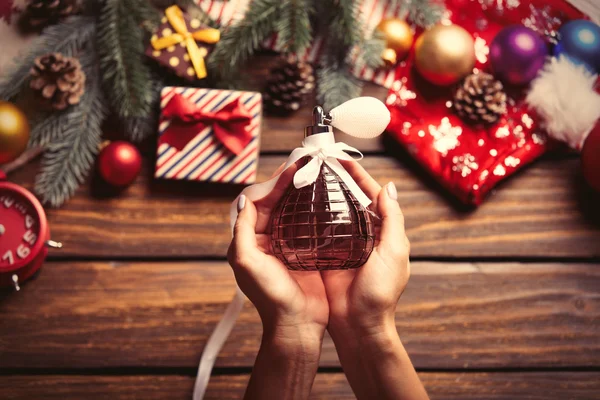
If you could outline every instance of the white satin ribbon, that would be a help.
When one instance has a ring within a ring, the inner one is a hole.
[[[247,187],[239,195],[244,195],[252,201],[256,201],[268,195],[276,185],[281,175],[289,168],[304,157],[313,157],[310,161],[296,172],[293,179],[294,186],[298,189],[310,185],[316,181],[323,163],[329,167],[339,176],[359,202],[366,208],[371,204],[371,200],[360,188],[338,160],[359,160],[364,157],[359,150],[342,142],[335,142],[333,132],[327,132],[309,136],[302,141],[302,146],[293,150],[287,160],[283,169],[279,174],[267,181]],[[237,198],[230,206],[230,220],[232,228],[237,218]],[[360,156],[356,159],[346,152],[356,153]]]
[[[310,161],[296,172],[293,178],[294,186],[298,189],[314,183],[318,177],[321,167],[324,163],[339,176],[358,201],[366,208],[372,203],[369,197],[364,193],[338,160],[360,160],[363,156],[361,152],[355,148],[341,142],[336,143],[332,132],[326,132],[306,137],[302,143],[302,147],[297,148],[290,154],[282,171],[268,181],[250,186],[244,189],[239,196],[244,195],[252,201],[260,200],[269,194],[276,185],[281,175],[290,167],[304,157],[312,157]],[[209,338],[203,352],[198,370],[193,396],[193,400],[202,400],[207,388],[212,369],[218,354],[227,339],[244,304],[245,296],[237,286],[235,295],[224,315]],[[230,209],[230,222],[232,230],[237,218],[237,205],[238,197],[232,203]],[[360,156],[356,159],[346,152],[356,153]]]

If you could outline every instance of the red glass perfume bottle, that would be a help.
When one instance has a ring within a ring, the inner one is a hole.
[[[316,181],[310,185],[297,189],[292,182],[272,213],[271,222],[271,246],[273,254],[291,270],[331,270],[357,268],[365,263],[373,250],[375,237],[372,216],[369,210],[358,201],[346,184],[327,164],[323,163]],[[328,119],[324,114],[321,107],[315,107],[313,114],[313,125],[305,127],[305,136],[327,134],[332,134],[332,127],[326,123]]]

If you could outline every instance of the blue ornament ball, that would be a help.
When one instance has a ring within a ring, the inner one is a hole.
[[[560,42],[555,46],[554,55],[558,56],[562,54],[566,55],[576,63],[583,64],[594,73],[600,73],[600,26],[590,21],[580,19],[571,21],[563,25],[559,31]]]

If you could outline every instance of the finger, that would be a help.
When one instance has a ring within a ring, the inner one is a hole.
[[[398,195],[394,183],[390,182],[380,192],[378,198],[378,210],[381,217],[381,224],[380,243],[388,246],[393,249],[404,248],[406,245],[406,239],[403,214],[397,200]]]
[[[233,237],[230,249],[230,262],[234,268],[240,266],[247,267],[260,257],[261,252],[258,248],[255,230],[257,219],[257,212],[253,203],[244,195],[240,195],[238,202],[238,214],[233,231]]]
[[[256,230],[257,233],[264,233],[269,231],[269,226],[271,214],[273,210],[286,192],[292,183],[293,177],[298,168],[297,165],[292,165],[282,173],[272,191],[266,196],[255,203],[258,215],[257,219]]]
[[[346,170],[352,177],[358,185],[369,198],[375,202],[380,191],[381,187],[371,176],[358,162],[353,160],[349,161],[345,160],[339,160],[342,165]]]

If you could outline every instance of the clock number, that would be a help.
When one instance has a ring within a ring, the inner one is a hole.
[[[37,239],[37,235],[30,230],[26,231],[23,237],[23,240],[27,243],[32,246],[34,245]]]
[[[29,229],[32,227],[34,223],[34,219],[30,215],[26,215],[25,220],[25,226],[28,230]]]
[[[9,208],[13,205],[15,200],[12,198],[8,197],[4,197],[3,199],[3,203],[5,207],[5,208]]]
[[[2,260],[4,261],[8,260],[9,265],[15,264],[14,263],[14,257],[12,253],[13,252],[9,250],[3,255]]]
[[[21,243],[17,249],[17,256],[22,259],[26,258],[30,253],[30,248],[27,247],[22,244]]]

